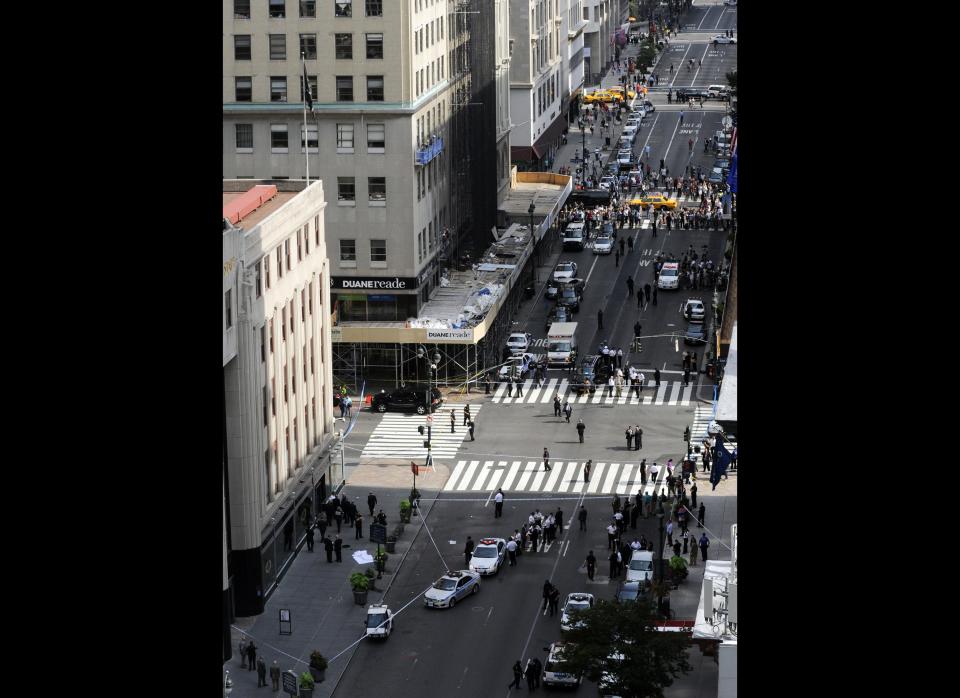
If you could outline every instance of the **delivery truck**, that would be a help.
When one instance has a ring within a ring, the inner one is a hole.
[[[575,362],[577,353],[577,343],[575,335],[578,322],[558,322],[551,325],[547,334],[547,348],[548,366],[566,366],[570,363]]]

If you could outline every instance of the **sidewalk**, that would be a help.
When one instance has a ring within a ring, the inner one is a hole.
[[[233,680],[232,698],[248,698],[287,695],[271,691],[269,679],[269,668],[276,658],[282,671],[292,669],[298,674],[308,670],[310,652],[318,649],[329,661],[324,682],[316,685],[313,696],[317,698],[329,698],[347,667],[361,634],[367,606],[356,606],[348,580],[351,573],[373,568],[372,564],[357,565],[351,555],[359,549],[375,555],[377,546],[369,541],[367,494],[372,491],[378,498],[376,510],[382,509],[387,516],[388,536],[399,522],[399,501],[406,497],[413,483],[409,465],[371,465],[347,466],[345,474],[347,484],[343,490],[363,515],[363,539],[355,541],[355,530],[344,525],[340,534],[344,541],[342,563],[328,563],[318,534],[314,552],[308,552],[304,542],[284,578],[267,603],[264,613],[259,616],[235,619],[232,634],[233,657],[223,665]],[[413,517],[396,544],[396,553],[389,555],[383,576],[368,593],[368,605],[379,601],[389,588],[414,540],[421,530],[420,517]],[[268,668],[268,688],[257,689],[257,671],[243,670],[237,647],[245,633],[252,637]],[[433,499],[448,475],[447,468],[438,466],[436,472],[422,471],[416,480],[428,514]],[[279,609],[290,609],[293,634],[279,635]],[[335,522],[327,533],[337,534]]]

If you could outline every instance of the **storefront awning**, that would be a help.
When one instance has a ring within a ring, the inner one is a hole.
[[[567,126],[565,115],[562,112],[544,132],[536,142],[534,146],[539,152],[543,152],[547,150],[550,145],[560,137]]]
[[[539,161],[542,156],[542,151],[540,151],[536,145],[532,146],[511,146],[511,161],[517,161],[521,162],[528,161]]]

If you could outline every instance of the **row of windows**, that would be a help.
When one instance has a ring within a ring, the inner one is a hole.
[[[440,56],[437,60],[431,61],[430,65],[426,66],[415,73],[416,77],[416,96],[429,89],[438,81],[444,79],[444,56]]]
[[[381,154],[385,152],[385,124],[367,124],[367,154]],[[253,124],[239,122],[235,127],[236,151],[242,153],[252,153],[254,149],[254,135]],[[354,124],[336,124],[336,142],[337,152],[341,154],[354,153]],[[288,126],[284,124],[270,124],[271,150],[275,153],[280,154],[288,152],[289,143],[288,136]],[[311,150],[315,152],[318,147],[318,137],[317,126],[308,124],[305,129],[301,123],[300,128],[301,134],[300,145],[301,153],[306,149],[304,134]]]
[[[384,102],[384,76],[378,76],[367,76],[366,102]],[[287,77],[283,76],[270,76],[270,102],[288,102]],[[336,101],[343,102],[354,102],[353,76],[336,76]],[[252,76],[237,76],[235,80],[235,102],[252,102],[253,80]],[[308,77],[312,95],[316,96],[316,77]],[[301,98],[302,100],[302,77],[300,81]]]
[[[276,262],[276,274],[278,279],[282,278],[285,272],[291,271],[295,266],[292,261],[291,248],[291,239],[295,236],[291,235],[280,245],[263,256],[261,263],[255,267],[255,289],[256,297],[260,298],[264,290],[272,287],[271,270],[273,258]],[[298,263],[311,254],[311,226],[309,221],[296,231],[296,254]],[[320,218],[318,214],[313,221],[313,241],[315,250],[320,248]],[[310,312],[312,314],[312,287],[311,285]],[[271,341],[271,352],[273,346]]]
[[[387,259],[387,242],[383,239],[370,239],[370,262],[379,262],[386,263]],[[340,239],[340,262],[356,262],[356,239]]]
[[[386,202],[386,177],[368,177],[368,201]],[[356,201],[356,177],[337,177],[338,191],[338,201]]]
[[[269,60],[287,60],[287,34],[268,34]],[[349,33],[337,33],[335,37],[335,59],[353,59],[353,35]],[[248,34],[234,35],[235,55],[235,61],[252,60],[252,36]],[[366,59],[380,59],[384,58],[383,47],[383,33],[366,33]],[[307,60],[317,60],[317,34],[299,34],[300,52]]]
[[[437,18],[414,32],[413,35],[413,43],[416,55],[418,54],[431,46],[439,40],[444,38],[444,24],[442,18]]]
[[[351,17],[353,10],[353,0],[328,0],[333,5],[334,17]],[[286,18],[286,0],[268,0],[268,18]],[[251,0],[234,0],[234,19],[251,19]],[[300,18],[316,18],[316,0],[298,0]],[[383,15],[383,0],[363,0],[367,17],[378,17]]]

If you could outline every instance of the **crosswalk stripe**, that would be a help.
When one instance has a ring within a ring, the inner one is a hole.
[[[557,463],[552,466],[551,473],[544,487],[544,491],[553,491],[553,489],[564,468],[564,463]]]
[[[557,392],[561,398],[561,403],[564,400],[569,386],[567,378],[562,378],[557,389]]]
[[[693,389],[693,385],[688,385],[683,388],[681,399],[679,403],[682,406],[687,406],[690,404],[690,400]]]
[[[530,490],[536,491],[540,489],[540,486],[547,472],[542,466],[542,463],[538,463],[536,467],[537,471],[533,481],[530,486]]]
[[[577,398],[577,404],[584,404],[588,402],[591,396],[589,390],[585,390],[582,395]]]
[[[595,469],[592,469],[591,474],[592,478],[587,489],[587,494],[596,493],[601,481],[601,475],[604,469],[604,463],[597,463]]]
[[[509,488],[517,474],[521,465],[521,461],[513,461],[507,474],[500,488],[506,489],[510,489]]]
[[[558,493],[567,492],[570,486],[578,476],[578,471],[580,466],[580,462],[569,462],[561,479],[559,488],[557,490]]]
[[[592,404],[599,404],[603,398],[603,393],[606,392],[606,388],[598,386],[595,391],[595,392],[591,401]]]
[[[534,386],[530,391],[529,400],[528,398],[527,402],[532,403],[536,403],[540,393],[544,386],[543,382],[538,386]]]
[[[630,464],[625,464],[618,482],[616,490],[618,494],[625,494],[628,490],[630,479],[634,469],[638,467],[638,465]]]
[[[585,463],[583,463],[577,469],[575,476],[575,481],[574,486],[572,491],[575,493],[579,493],[583,492],[583,489],[586,484],[583,479],[583,475],[585,467]]]
[[[461,482],[456,488],[457,491],[462,491],[466,490],[468,486],[473,479],[474,474],[479,463],[480,462],[475,460],[470,462]]]
[[[553,387],[557,382],[557,378],[550,378],[547,383],[544,389],[544,394],[540,401],[542,403],[546,403],[551,402],[555,391],[554,391]]]
[[[610,465],[607,474],[603,487],[604,492],[612,491],[611,490],[619,466],[618,462]]]
[[[487,489],[485,485],[487,479],[490,473],[491,468],[493,464],[493,461],[484,461],[483,465],[481,466],[479,476],[473,490],[483,490]]]
[[[455,467],[451,475],[448,479],[444,487],[444,491],[449,491],[453,490],[456,483],[462,475],[465,468],[465,462],[460,460]]]
[[[671,406],[678,404],[677,403],[677,397],[680,392],[681,388],[681,383],[677,381],[673,381],[671,385],[671,389],[672,388],[669,401],[666,403]]]
[[[525,490],[526,484],[530,478],[533,472],[533,468],[536,464],[536,462],[528,461],[522,471],[522,477],[513,489],[518,490]]]
[[[507,382],[501,382],[497,387],[494,393],[493,398],[493,402],[500,402],[506,392]]]
[[[505,476],[507,463],[506,461],[498,461],[497,467],[491,468],[491,478],[489,483],[487,484],[486,489],[490,491],[494,491],[498,488],[498,484],[502,476]]]
[[[656,398],[654,404],[658,405],[662,405],[664,402],[669,384],[669,382],[663,382],[657,392]]]

